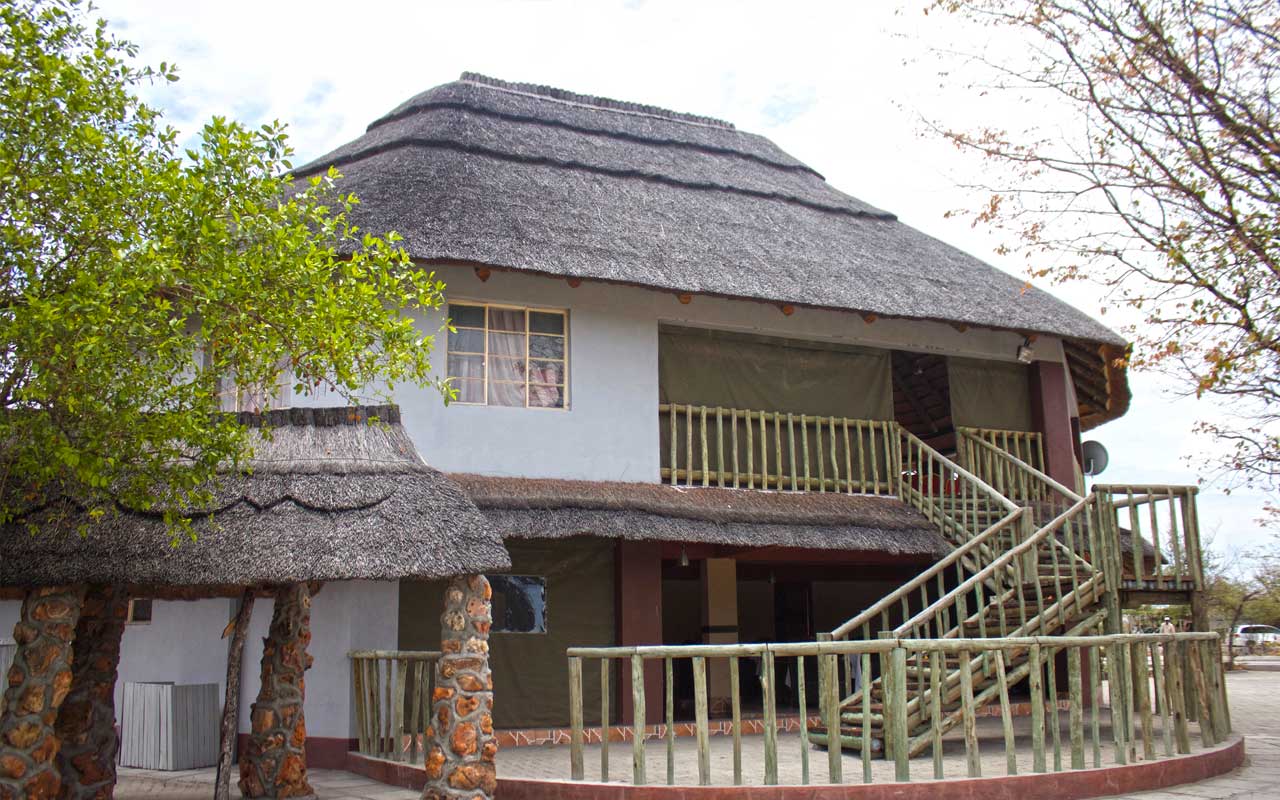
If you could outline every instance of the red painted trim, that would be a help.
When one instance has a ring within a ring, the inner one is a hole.
[[[1038,361],[1031,366],[1031,396],[1033,425],[1042,435],[1047,475],[1070,489],[1075,486],[1075,440],[1072,433],[1071,414],[1067,401],[1067,376],[1065,366],[1060,362]]]
[[[618,543],[616,554],[616,639],[619,646],[662,645],[662,544],[657,542],[623,540]],[[660,720],[663,714],[662,663],[652,659],[644,668],[645,675],[646,719]],[[632,694],[629,662],[621,661],[617,663],[618,722],[630,722],[632,718]]]
[[[358,740],[338,737],[306,737],[306,767],[313,769],[347,769],[348,753],[358,748]],[[248,733],[238,733],[237,738],[237,751],[240,758],[244,757],[250,737]]]
[[[1108,768],[1001,777],[903,783],[791,786],[636,786],[617,784],[500,778],[496,795],[506,800],[714,800],[721,797],[757,800],[839,800],[920,800],[943,797],[953,800],[1077,800],[1162,788],[1204,780],[1239,768],[1245,761],[1244,739],[1238,736],[1229,743],[1204,752],[1157,761]],[[378,781],[419,791],[425,784],[425,773],[421,767],[369,758],[353,752],[348,755],[346,770]],[[497,758],[501,771],[501,753]]]

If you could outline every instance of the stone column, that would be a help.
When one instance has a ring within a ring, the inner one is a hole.
[[[305,682],[303,673],[311,666],[312,658],[306,652],[310,639],[310,617],[311,595],[307,585],[300,583],[280,588],[275,595],[272,622],[264,646],[261,668],[261,687],[257,700],[252,704],[250,741],[241,761],[239,786],[243,795],[250,798],[314,797],[314,792],[307,780],[305,748],[306,732],[304,717]]]
[[[60,797],[64,800],[110,800],[113,795],[116,776],[117,737],[115,732],[114,695],[122,637],[128,612],[128,594],[120,587],[96,585],[88,588],[74,638],[71,687],[58,713],[55,728],[62,745],[55,763],[62,779]]]
[[[56,586],[31,590],[26,594],[13,635],[18,648],[7,678],[8,684],[0,717],[0,800],[52,800],[58,796],[61,780],[55,760],[61,744],[54,729],[60,708],[72,685],[72,645],[84,595],[84,587]]]
[[[488,661],[488,636],[491,623],[491,587],[483,575],[453,578],[445,592],[445,608],[442,617],[441,658],[436,668],[433,696],[433,723],[428,732],[428,746],[425,765],[427,780],[422,796],[424,800],[470,800],[493,797],[496,789],[495,759],[497,748],[492,726],[493,683]]]

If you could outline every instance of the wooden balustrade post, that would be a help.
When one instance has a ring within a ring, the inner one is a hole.
[[[892,754],[895,765],[895,780],[902,782],[910,781],[909,749],[907,706],[906,649],[899,645],[890,650],[890,672],[893,676],[891,694],[886,688],[886,730],[892,730],[893,749]]]
[[[571,736],[570,746],[571,780],[583,780],[584,774],[583,743],[584,738],[583,705],[583,686],[582,661],[580,657],[570,656],[568,661],[570,718]]]

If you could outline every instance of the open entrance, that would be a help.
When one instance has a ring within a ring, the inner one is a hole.
[[[819,632],[831,630],[921,571],[923,559],[901,559],[890,562],[883,554],[825,553],[825,563],[813,555],[778,551],[734,559],[735,581],[736,625],[705,625],[708,603],[724,606],[724,598],[707,595],[706,561],[700,551],[689,548],[687,566],[678,559],[664,559],[662,571],[662,623],[663,645],[704,644],[733,627],[738,643],[813,641]],[[741,706],[744,717],[759,716],[763,709],[759,659],[743,657],[739,660]],[[691,720],[694,716],[694,683],[689,659],[677,659],[673,665],[673,695],[676,719]],[[795,658],[776,661],[778,714],[796,714],[801,704]],[[805,679],[807,713],[815,714],[818,707],[816,661],[808,658]],[[709,674],[709,696],[716,697],[716,673]],[[728,708],[717,709],[713,701],[711,716],[729,716]],[[872,638],[880,632],[878,626],[871,631]],[[901,620],[889,619],[891,627]]]

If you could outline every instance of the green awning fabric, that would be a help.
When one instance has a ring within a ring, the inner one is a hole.
[[[893,409],[889,351],[686,328],[663,327],[659,335],[659,373],[661,401],[754,410],[776,411],[864,419],[893,419]]]
[[[1028,367],[1024,364],[952,357],[948,361],[952,419],[955,426],[1030,431],[1033,427],[1031,409],[1030,376]]]

